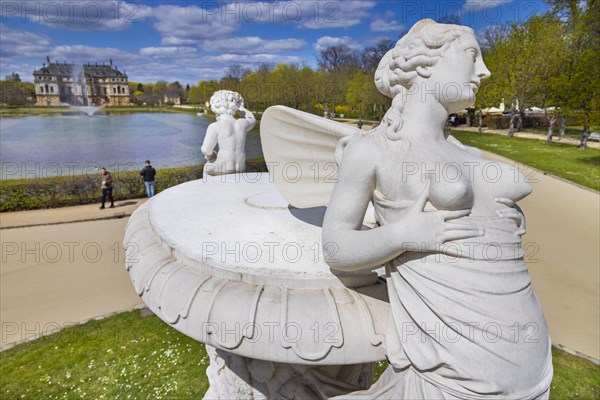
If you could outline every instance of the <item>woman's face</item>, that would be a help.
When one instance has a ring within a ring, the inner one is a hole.
[[[429,80],[436,85],[435,91],[437,100],[451,113],[455,113],[473,105],[482,80],[489,77],[490,73],[483,61],[480,48],[473,34],[465,32],[461,37],[451,43],[433,69]]]

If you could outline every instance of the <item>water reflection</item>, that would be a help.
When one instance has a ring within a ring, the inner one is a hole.
[[[105,166],[112,171],[141,169],[145,160],[149,158],[156,169],[201,164],[205,162],[200,149],[209,121],[205,117],[188,114],[137,113],[124,115],[96,115],[89,117],[83,115],[67,116],[34,116],[22,118],[0,118],[0,158],[2,166],[1,179],[13,179],[36,178],[49,176],[91,173],[96,166]],[[262,155],[258,131],[257,127],[248,135],[246,146],[248,159]]]

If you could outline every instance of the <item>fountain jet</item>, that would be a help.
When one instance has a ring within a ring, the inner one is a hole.
[[[71,76],[72,80],[78,84],[82,95],[82,104],[80,107],[79,105],[75,106],[71,105],[70,108],[74,109],[83,113],[90,117],[96,113],[100,108],[95,106],[90,106],[90,104],[87,92],[87,84],[84,69],[84,65],[73,65]],[[78,102],[74,97],[71,102]]]

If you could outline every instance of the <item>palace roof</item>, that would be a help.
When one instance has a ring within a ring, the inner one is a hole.
[[[124,71],[119,71],[117,67],[112,65],[112,59],[109,65],[94,63],[96,64],[89,63],[83,64],[83,68],[86,78],[126,77],[128,76]],[[82,65],[81,64],[67,63],[66,61],[63,63],[48,63],[48,65],[44,64],[42,68],[38,69],[33,72],[33,76],[42,75],[48,75],[64,77],[72,77]]]

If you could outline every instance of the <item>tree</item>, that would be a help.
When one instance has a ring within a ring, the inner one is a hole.
[[[9,75],[6,75],[5,77],[5,81],[21,82],[21,79],[19,74],[14,72]]]
[[[215,81],[205,81],[203,80],[198,82],[198,84],[191,87],[189,93],[188,102],[192,104],[205,104],[210,98],[214,92],[220,89],[219,83]]]
[[[591,110],[599,108],[599,99],[600,85],[598,77],[600,73],[600,24],[598,16],[600,12],[600,0],[591,0],[584,2],[573,0],[546,0],[554,16],[561,21],[564,33],[563,44],[563,57],[561,74],[554,77],[551,81],[554,98],[565,110],[578,110],[584,113],[583,133],[579,149],[585,149],[590,132],[590,127]],[[561,132],[565,123],[565,115],[561,127]]]
[[[511,104],[511,118],[508,135],[513,137],[516,125],[520,124],[521,110],[534,105],[547,107],[551,98],[550,78],[558,73],[560,62],[558,43],[562,41],[559,21],[551,16],[546,15],[534,17],[520,25],[514,24],[505,39],[495,44],[495,46],[485,52],[485,60],[492,74],[482,91],[486,99],[498,104],[503,97]]]
[[[188,103],[193,104],[203,104],[204,102],[205,101],[200,89],[198,86],[194,85],[190,89],[188,96]]]
[[[12,79],[10,80],[0,81],[0,103],[4,103],[12,105],[21,105],[30,104],[35,101],[35,88],[34,83],[22,82]]]
[[[299,83],[300,68],[298,64],[277,64],[274,69],[269,75],[269,79],[267,80],[269,89],[269,102],[273,104],[280,104],[295,108],[298,108],[302,102],[302,91],[304,90]]]
[[[139,98],[141,102],[148,104],[156,104],[161,98],[154,93],[154,89],[155,85],[150,84],[146,84],[145,86],[144,84],[144,91]]]
[[[275,65],[271,63],[270,63],[263,62],[259,63],[256,69],[256,72],[264,78],[275,68]]]
[[[185,93],[185,90],[178,80],[174,82],[170,83],[167,86],[167,92],[170,93],[176,93],[179,97],[183,97]]]
[[[225,76],[220,80],[221,88],[226,90],[230,90],[240,92],[240,83],[246,76],[252,72],[251,69],[243,67],[239,64],[235,64],[230,66],[226,69]]]
[[[184,96],[184,101],[186,102],[188,101],[189,93],[191,88],[189,84],[186,84]]]
[[[374,72],[377,68],[381,59],[383,58],[385,54],[395,46],[395,42],[389,39],[381,39],[376,45],[371,47],[367,47],[362,51],[361,55],[362,67],[363,71],[370,72]]]
[[[345,104],[345,97],[349,83],[352,79],[354,75],[360,68],[360,62],[358,57],[347,45],[336,45],[323,50],[318,57],[319,73],[317,78],[322,88],[319,88],[319,103],[326,104],[330,111],[334,111],[336,106]]]
[[[556,92],[553,83],[553,78],[560,76],[563,72],[561,68],[564,51],[564,32],[560,22],[555,16],[549,14],[541,16],[537,16],[532,18],[523,25],[529,32],[529,36],[534,43],[530,50],[530,57],[536,61],[530,77],[534,90],[532,97],[537,106],[544,109],[545,116],[548,121],[548,133],[547,140],[551,141],[554,134],[554,128],[557,122],[562,105],[557,103]],[[549,107],[554,107],[553,111],[549,111]]]
[[[251,69],[242,66],[238,64],[235,64],[230,66],[226,69],[225,78],[224,76],[225,79],[230,78],[234,80],[238,83],[242,80],[251,72],[252,72]]]
[[[483,29],[480,36],[480,40],[479,40],[481,49],[484,54],[488,51],[496,48],[500,43],[506,39],[510,31],[510,26],[506,24],[500,25],[490,25]]]
[[[353,78],[349,83],[345,98],[348,103],[356,110],[358,111],[359,117],[367,117],[372,114],[376,110],[380,110],[389,106],[390,99],[381,94],[374,83],[373,74],[360,71],[355,74]],[[379,119],[379,114],[375,117]]]
[[[168,89],[168,83],[165,81],[157,81],[153,88],[153,93],[156,98],[156,101],[160,104],[164,103],[164,98],[167,93]]]
[[[359,65],[358,57],[355,54],[347,45],[336,45],[335,46],[331,46],[321,51],[317,61],[320,68],[328,72],[339,72],[343,70],[353,69],[357,69]]]

